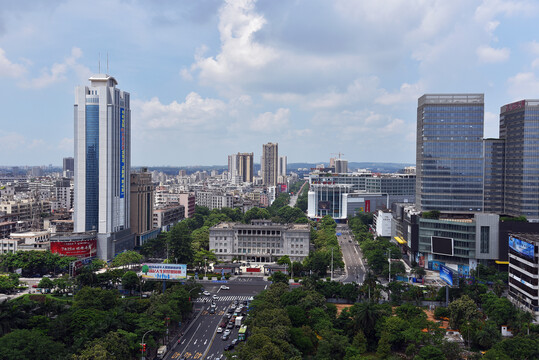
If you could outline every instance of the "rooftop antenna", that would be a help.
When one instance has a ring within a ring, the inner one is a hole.
[[[100,68],[100,52],[97,54],[99,54],[98,67],[98,73],[101,73]]]

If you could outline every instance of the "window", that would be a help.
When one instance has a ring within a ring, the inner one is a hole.
[[[488,226],[481,226],[480,235],[480,252],[483,253],[489,253],[490,232],[490,227]]]

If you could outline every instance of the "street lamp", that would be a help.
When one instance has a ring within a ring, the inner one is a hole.
[[[193,288],[188,292],[189,296],[189,301],[191,301],[191,298],[190,293],[194,290],[199,288],[195,287]]]
[[[147,359],[145,357],[146,347],[144,341],[145,336],[149,333],[153,331],[153,329],[149,330],[143,335],[141,344],[142,350],[142,355],[141,359],[143,360]]]

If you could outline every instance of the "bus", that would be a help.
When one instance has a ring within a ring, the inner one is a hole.
[[[245,341],[247,336],[247,326],[244,325],[240,327],[238,334],[238,340],[241,341]]]

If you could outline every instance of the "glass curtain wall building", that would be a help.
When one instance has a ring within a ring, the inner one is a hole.
[[[416,181],[416,205],[420,211],[436,210],[445,212],[464,213],[481,212],[483,208],[483,141],[484,119],[484,94],[426,94],[418,99],[417,120]]]
[[[505,140],[504,193],[504,213],[514,216],[524,215],[529,221],[539,222],[539,100],[522,100],[501,107],[500,116],[500,139]]]
[[[74,120],[75,169],[74,186],[74,232],[96,231],[98,239],[98,255],[101,259],[108,260],[121,251],[133,248],[134,244],[130,228],[130,100],[129,93],[116,88],[117,82],[113,77],[105,74],[98,74],[90,77],[91,86],[78,86],[75,91]]]

